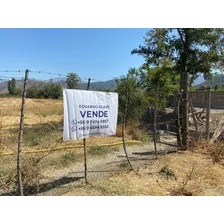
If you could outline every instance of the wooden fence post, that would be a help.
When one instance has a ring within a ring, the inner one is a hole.
[[[153,137],[154,147],[155,151],[156,159],[158,159],[157,146],[157,110],[158,94],[158,86],[156,89],[155,104],[154,112],[153,121]]]
[[[177,117],[177,121],[176,126],[177,124],[177,144],[179,149],[182,149],[183,148],[182,139],[181,126],[181,122],[180,109],[182,98],[182,93],[181,91],[178,95],[177,107],[176,109]]]
[[[83,139],[84,151],[84,168],[85,182],[86,186],[88,182],[87,179],[87,172],[88,174],[87,165],[87,158],[86,143],[86,138]],[[88,80],[87,89],[88,91],[90,87],[90,83],[91,79],[89,78]]]
[[[29,70],[27,69],[26,68],[25,74],[24,85],[22,99],[21,114],[20,119],[20,123],[19,136],[18,143],[17,160],[17,177],[18,185],[20,196],[22,196],[24,195],[23,190],[22,176],[21,159],[22,146],[23,138],[23,134],[24,118],[25,100],[26,98],[27,86]]]
[[[123,147],[128,163],[130,167],[130,170],[133,170],[132,164],[131,163],[126,149],[125,136],[124,137],[125,133],[126,118],[128,106],[128,100],[129,102],[128,97],[129,97],[128,84],[128,78],[126,81],[126,96],[125,109],[123,114],[122,123],[122,137]]]
[[[206,109],[206,134],[205,132],[206,136],[206,140],[209,140],[210,138],[210,118],[211,102],[211,89],[210,86],[207,92],[207,95],[206,100],[207,98]]]

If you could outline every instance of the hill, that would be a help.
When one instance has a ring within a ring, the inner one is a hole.
[[[1,82],[0,85],[0,93],[8,93],[8,81],[3,81],[5,82]],[[28,81],[28,88],[33,85],[34,85],[34,84],[38,86],[45,83],[44,82],[44,81],[37,80],[33,79],[29,80]],[[16,80],[16,87],[22,89],[24,84],[24,80]]]
[[[220,88],[224,86],[224,75],[217,75],[219,76],[214,76],[211,80],[207,80],[195,86],[198,86],[196,87],[205,86],[209,86],[214,88],[216,85]]]
[[[95,82],[91,82],[90,85],[90,89],[93,90],[100,90],[109,89],[114,90],[116,85],[114,80],[107,80],[109,81]],[[67,88],[67,85],[65,79],[59,79],[61,80],[55,79],[54,82],[57,83],[61,84],[63,88]],[[87,82],[82,82],[81,87],[81,89],[86,89],[87,87]]]
[[[90,86],[90,89],[93,90],[100,90],[109,89],[114,90],[116,85],[114,80],[107,80],[109,81],[99,82],[92,82]],[[5,82],[0,82],[0,93],[8,93],[8,81],[3,81]],[[37,86],[41,85],[45,83],[44,81],[32,79],[33,80],[28,80],[28,88],[33,85],[37,85]],[[55,79],[54,82],[57,83],[61,84],[62,88],[67,88],[67,83],[66,85],[65,79]],[[16,87],[22,89],[24,81],[22,80],[16,80]],[[87,87],[87,82],[83,82],[82,85],[81,89],[86,89]]]

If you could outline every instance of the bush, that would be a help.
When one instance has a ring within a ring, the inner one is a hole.
[[[36,85],[35,85],[31,86],[31,87],[27,89],[27,97],[30,98],[38,98],[38,94],[39,90]]]
[[[51,98],[52,99],[58,99],[62,97],[62,86],[59,84],[53,83],[51,80],[50,82],[43,85],[38,88],[36,85],[31,86],[27,91],[27,97],[30,98],[43,98],[47,99]]]
[[[174,174],[173,170],[171,170],[167,165],[163,167],[162,167],[158,173],[159,175],[167,179],[168,181],[168,179],[172,179],[177,180],[175,173]]]

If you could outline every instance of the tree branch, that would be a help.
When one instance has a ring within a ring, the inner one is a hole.
[[[181,40],[183,44],[184,46],[185,44],[182,33],[181,33],[179,28],[177,28],[177,30],[180,36]]]

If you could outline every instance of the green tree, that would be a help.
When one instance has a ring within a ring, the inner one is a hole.
[[[179,88],[179,84],[180,76],[175,70],[173,65],[168,62],[163,61],[161,64],[156,67],[151,67],[145,64],[139,69],[140,71],[140,81],[141,87],[146,88],[147,93],[150,94],[156,90],[156,89],[161,92],[165,92],[167,96],[168,95],[173,95],[173,94],[178,92]]]
[[[132,54],[138,54],[144,56],[146,63],[149,67],[158,67],[161,60],[169,59],[173,63],[176,74],[180,74],[180,90],[183,90],[183,101],[181,106],[182,118],[182,140],[184,148],[188,147],[189,140],[188,127],[188,91],[189,87],[198,76],[199,74],[203,74],[205,79],[207,79],[213,75],[218,69],[220,69],[224,62],[222,52],[224,36],[224,29],[196,29],[179,28],[175,29],[151,29],[146,35],[144,46],[139,46],[139,48],[132,51]]]
[[[126,120],[127,122],[131,121],[135,121],[139,119],[141,116],[141,108],[140,108],[143,95],[143,93],[142,89],[138,87],[139,79],[139,73],[137,69],[129,69],[128,73],[125,77],[124,75],[119,78],[115,78],[116,87],[115,90],[119,95],[119,107],[118,122],[121,122],[126,106],[127,106]]]
[[[10,95],[15,95],[16,89],[16,82],[15,78],[12,78],[12,79],[8,81],[8,90]]]
[[[214,87],[214,89],[216,92],[219,88],[217,83]]]
[[[30,98],[45,98],[58,99],[62,97],[62,86],[60,84],[54,83],[53,84],[53,80],[51,80],[47,83],[41,84],[41,85],[37,87],[35,84],[28,88],[27,93],[27,97]]]
[[[53,89],[51,97],[54,99],[58,99],[62,97],[62,86],[59,84],[54,84],[52,87],[52,91]]]
[[[79,76],[75,73],[68,73],[66,81],[68,89],[76,89],[80,87],[81,80]]]
[[[35,84],[33,85],[27,89],[27,98],[38,98],[38,94],[39,90],[37,86]]]
[[[16,82],[15,78],[12,78],[12,79],[8,81],[8,90],[10,95],[17,95],[21,94],[21,89],[17,88],[16,87]]]

